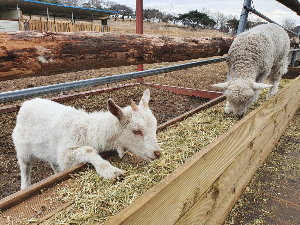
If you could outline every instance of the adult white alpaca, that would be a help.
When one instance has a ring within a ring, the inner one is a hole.
[[[38,98],[24,102],[17,117],[17,122],[12,134],[13,140],[16,150],[21,172],[21,190],[30,185],[30,176],[32,164],[35,158],[49,162],[53,168],[54,172],[58,172],[78,163],[91,163],[100,176],[111,180],[124,175],[125,172],[113,166],[107,161],[101,158],[99,153],[107,151],[117,150],[120,158],[124,156],[124,149],[127,149],[139,156],[147,162],[158,158],[161,153],[156,138],[156,134],[157,122],[148,105],[150,97],[150,91],[146,89],[138,106],[131,99],[131,105],[122,109],[118,106],[110,98],[107,102],[108,112],[96,112],[90,113],[67,106],[48,100]]]
[[[225,94],[227,98],[225,113],[234,112],[237,117],[243,117],[251,105],[258,100],[261,89],[265,88],[269,88],[267,99],[269,98],[278,92],[278,88],[282,75],[287,72],[289,47],[290,45],[289,37],[283,28],[275,24],[262,24],[238,35],[232,44],[228,53],[227,62],[229,70],[229,82],[212,85],[226,90]],[[267,77],[269,81],[269,84],[264,84],[264,82]]]

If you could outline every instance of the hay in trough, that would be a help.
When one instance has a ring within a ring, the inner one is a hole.
[[[127,171],[127,176],[120,181],[112,183],[98,176],[93,168],[89,167],[86,171],[73,175],[73,180],[72,185],[69,185],[59,190],[59,197],[52,201],[75,202],[65,210],[58,213],[46,223],[49,224],[96,224],[103,223],[115,215],[163,179],[197,152],[210,143],[235,124],[239,120],[232,114],[224,115],[224,102],[214,107],[209,108],[157,134],[157,138],[162,151],[161,158],[150,163],[137,162],[138,160],[123,162],[112,156],[109,160],[113,165]],[[252,107],[249,111],[253,110],[257,107],[265,102],[266,90],[264,90],[260,96],[259,102]],[[127,152],[125,157],[132,158],[136,158],[131,153]],[[290,80],[283,80],[280,86],[285,86]]]

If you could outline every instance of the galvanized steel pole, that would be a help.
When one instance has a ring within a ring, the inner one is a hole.
[[[294,67],[295,65],[296,55],[297,57],[298,51],[294,51],[293,54],[291,63],[291,67]],[[300,29],[299,27],[298,34],[298,38],[300,35]],[[294,48],[297,49],[299,50],[299,47]]]
[[[158,74],[170,72],[194,67],[204,65],[225,61],[227,57],[222,57],[220,58],[212,59],[173,66],[143,71],[130,73],[111,76],[95,78],[86,80],[63,83],[46,86],[32,88],[13,91],[0,93],[0,103],[10,102],[8,101],[22,100],[24,99],[38,96],[63,92],[76,89],[79,89],[117,82],[133,79],[156,75]]]
[[[49,18],[49,11],[47,6],[47,21],[51,20]]]
[[[248,16],[248,12],[246,8],[247,7],[251,7],[251,0],[244,0],[244,4],[242,9],[242,13],[241,14],[239,23],[237,32],[236,36],[237,36],[245,30],[246,25]],[[229,74],[228,72],[226,81],[229,81],[230,77],[229,79]],[[223,93],[225,94],[225,90]]]
[[[245,7],[246,10],[253,13],[254,14],[271,23],[272,23],[276,24],[280,26],[288,32],[293,34],[299,36],[299,32],[298,34],[288,29],[283,27],[279,24],[272,20],[266,16],[257,11],[251,7],[247,7],[249,6]]]
[[[236,36],[237,36],[244,31],[246,26],[248,15],[248,9],[247,11],[246,7],[251,7],[251,0],[244,0],[244,6],[243,4],[242,14],[241,14],[238,28]]]

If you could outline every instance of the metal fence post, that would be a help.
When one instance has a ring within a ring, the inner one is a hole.
[[[244,2],[242,12],[241,14],[239,23],[237,32],[236,36],[237,36],[245,30],[246,25],[248,17],[248,9],[247,11],[246,7],[251,7],[251,0],[244,0]],[[228,72],[226,81],[229,81],[229,74]],[[225,95],[225,90],[224,93]]]
[[[244,31],[246,26],[248,15],[248,9],[247,11],[246,7],[251,7],[251,0],[244,0],[244,6],[243,4],[242,14],[241,14],[238,28],[236,36],[237,36]]]
[[[297,57],[298,51],[294,51],[293,54],[291,63],[291,67],[294,67],[295,65],[296,55]],[[298,34],[298,39],[300,35],[300,29],[299,27]],[[299,45],[298,48],[299,50]]]

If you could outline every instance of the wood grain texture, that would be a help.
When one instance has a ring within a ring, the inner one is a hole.
[[[47,178],[43,179],[43,180],[32,185],[0,200],[0,211],[4,211],[9,208],[20,203],[36,194],[41,192],[43,188],[48,188],[69,178],[70,178],[70,174],[76,173],[85,169],[86,168],[86,164],[80,163],[68,168],[65,170],[58,173],[54,174]]]
[[[226,54],[234,38],[205,37],[201,38],[188,38],[155,36],[136,34],[132,35],[128,34],[88,32],[64,32],[59,33],[30,31],[19,31],[17,32],[0,32],[0,80],[4,80],[25,77],[49,75],[67,71],[80,71],[90,69],[106,68],[120,66],[135,65],[145,63],[170,62],[209,57]]]
[[[249,114],[235,125],[176,170],[108,222],[105,224],[221,224],[244,189],[253,175],[258,166],[263,162],[275,145],[296,111],[300,106],[300,76],[298,78],[268,101],[268,102]]]

